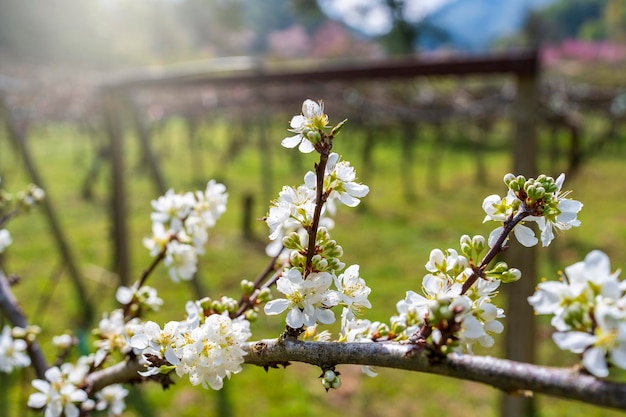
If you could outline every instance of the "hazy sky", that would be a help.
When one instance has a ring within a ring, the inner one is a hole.
[[[391,18],[386,7],[383,0],[320,0],[320,3],[327,13],[334,18],[339,17],[347,24],[366,33],[374,35],[383,34],[390,30],[391,26]],[[430,12],[447,3],[454,0],[406,0],[406,14],[411,20],[418,21]]]

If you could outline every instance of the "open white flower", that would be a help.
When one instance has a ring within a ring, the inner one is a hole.
[[[589,372],[598,377],[607,377],[609,372],[607,360],[621,368],[626,370],[626,323],[624,312],[611,305],[601,302],[596,308],[594,314],[598,326],[592,334],[578,331],[558,332],[553,335],[553,339],[560,348],[583,354],[583,365]]]
[[[12,336],[12,332],[10,326],[4,326],[2,333],[0,335],[0,372],[10,373],[16,368],[23,368],[28,366],[32,363],[26,351],[27,347],[27,343],[21,339],[14,339]]]
[[[570,192],[561,192],[562,187],[565,177],[562,173],[555,181],[557,188],[553,195],[552,200],[549,206],[544,208],[544,212],[542,216],[529,218],[536,222],[541,232],[541,236],[542,246],[548,246],[554,238],[554,230],[567,230],[573,227],[577,227],[582,223],[576,218],[583,206],[581,202],[574,200],[565,198]]]
[[[337,304],[339,297],[329,297],[329,287],[334,279],[329,272],[310,273],[305,281],[302,277],[302,273],[295,268],[284,271],[283,276],[277,280],[277,289],[287,297],[276,299],[267,303],[264,308],[265,313],[269,315],[276,315],[288,310],[286,323],[289,327],[297,329],[303,326],[313,326],[318,322],[329,325],[335,321],[335,316],[330,308]]]
[[[40,391],[30,395],[28,401],[28,406],[32,408],[38,409],[45,408],[44,417],[58,417],[62,415],[65,417],[78,417],[80,413],[80,404],[88,399],[87,393],[69,381],[59,367],[51,367],[45,373],[46,380],[36,379],[32,381],[33,387]]]
[[[297,134],[294,136],[285,138],[280,144],[287,148],[293,148],[299,145],[300,152],[309,153],[315,149],[313,145],[307,136],[309,132],[316,132],[324,128],[328,123],[328,116],[324,114],[322,102],[317,103],[307,98],[303,103],[302,108],[302,114],[294,116],[290,122],[290,131]]]
[[[179,282],[179,280],[191,280],[196,272],[197,270],[197,253],[194,247],[190,245],[176,241],[172,241],[168,243],[164,260],[164,264],[168,267],[170,278],[175,282]]]
[[[0,229],[0,253],[2,253],[7,247],[11,245],[12,241],[11,235],[7,229]]]
[[[340,161],[340,156],[336,153],[331,153],[328,158],[324,176],[324,192],[329,194],[327,201],[328,209],[331,213],[335,213],[334,204],[334,200],[338,200],[345,205],[349,207],[356,207],[360,202],[360,198],[365,197],[369,192],[369,186],[355,182],[356,178],[356,171],[348,161]],[[317,187],[316,174],[310,171],[304,177],[305,185],[314,191]]]
[[[365,281],[359,275],[359,265],[351,265],[341,274],[338,277],[334,276],[334,280],[340,296],[342,304],[347,308],[347,319],[354,319],[356,315],[362,313],[365,308],[371,308],[371,304],[368,299],[371,289],[367,286]]]
[[[228,316],[213,314],[206,318],[204,323],[187,333],[182,333],[177,339],[174,354],[166,356],[167,360],[174,365],[177,375],[181,376],[187,374],[192,385],[201,385],[206,388],[210,387],[216,390],[222,389],[223,379],[239,372],[244,361],[243,356],[247,353],[239,346],[248,340],[251,335],[248,321],[243,319],[231,320]]]
[[[108,409],[108,417],[120,416],[126,407],[125,400],[129,392],[121,384],[115,384],[104,387],[103,389],[96,393],[97,402],[95,406],[96,410],[104,410]]]

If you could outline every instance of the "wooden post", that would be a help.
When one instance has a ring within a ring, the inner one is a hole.
[[[147,161],[149,169],[154,181],[158,194],[164,194],[167,190],[167,189],[157,156],[151,143],[151,136],[145,120],[140,113],[139,105],[136,102],[131,100],[128,104],[130,108],[138,137],[143,156]]]
[[[53,238],[59,251],[65,267],[68,271],[69,275],[71,281],[82,309],[79,326],[84,329],[89,326],[94,316],[93,306],[88,299],[87,293],[83,283],[82,277],[78,267],[73,253],[66,238],[50,198],[48,197],[41,201],[40,204],[45,214]],[[46,187],[28,147],[26,141],[26,136],[23,130],[18,127],[3,97],[0,94],[0,117],[4,118],[8,136],[13,145],[18,152],[22,159],[27,172],[32,182],[46,191]]]
[[[113,269],[117,272],[121,285],[128,285],[130,270],[130,255],[128,241],[127,213],[124,172],[123,132],[119,113],[122,101],[120,95],[121,93],[114,89],[105,89],[102,94],[104,118],[110,146],[111,172],[111,200],[113,252]]]
[[[522,279],[515,283],[502,286],[508,300],[507,307],[507,330],[505,336],[505,354],[506,358],[523,362],[535,363],[535,336],[534,313],[526,298],[534,292],[537,271],[536,262],[536,251],[532,248],[524,248],[511,238],[511,245],[505,256],[506,260],[510,266],[519,268],[522,272]],[[513,111],[516,126],[513,145],[513,174],[522,176],[537,178],[537,133],[536,129],[538,101],[538,74],[519,74],[517,80],[517,95]],[[500,411],[503,417],[530,417],[536,415],[535,403],[533,398],[505,394],[502,398]]]

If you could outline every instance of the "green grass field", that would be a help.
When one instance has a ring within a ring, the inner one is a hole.
[[[415,146],[411,181],[412,199],[405,198],[400,141],[393,130],[379,132],[370,166],[362,166],[363,130],[348,124],[333,149],[350,161],[371,191],[358,209],[340,207],[333,236],[343,247],[345,264],[361,264],[361,273],[372,289],[372,310],[366,315],[373,320],[388,320],[408,289],[418,290],[430,249],[456,247],[461,234],[488,234],[492,226],[483,223],[482,200],[487,194],[505,193],[501,179],[511,165],[506,146],[507,128],[498,130],[484,159],[487,175],[483,183],[476,183],[476,157],[468,147],[456,145],[443,146],[433,131],[425,128]],[[183,380],[166,392],[154,384],[137,387],[141,400],[133,401],[124,416],[218,416],[220,404],[229,403],[234,415],[293,416],[410,416],[456,415],[489,417],[498,415],[499,392],[486,386],[430,375],[380,369],[378,378],[362,376],[358,368],[341,367],[343,388],[326,394],[317,378],[319,369],[294,363],[285,370],[265,370],[247,367],[227,384],[224,396],[192,386]],[[211,233],[207,254],[201,259],[200,280],[210,296],[236,295],[240,279],[253,279],[268,261],[263,251],[267,236],[265,223],[254,223],[255,242],[241,239],[242,200],[246,194],[255,196],[254,217],[262,217],[268,210],[262,180],[263,164],[271,163],[273,196],[283,184],[298,185],[315,160],[313,155],[300,155],[277,145],[286,134],[283,121],[265,131],[271,144],[271,161],[260,159],[257,132],[246,132],[221,120],[203,131],[202,141],[190,151],[181,121],[172,121],[155,135],[154,141],[168,185],[180,191],[201,187],[211,177],[225,183],[229,190],[229,210]],[[81,198],[82,182],[95,156],[93,139],[69,125],[34,128],[28,140],[45,182],[44,186],[58,214],[98,314],[115,307],[116,279],[111,270],[108,166],[104,165],[93,185],[93,199]],[[591,159],[574,179],[566,179],[565,188],[573,190],[572,198],[583,201],[582,227],[559,235],[549,250],[540,251],[541,275],[553,279],[559,269],[583,258],[590,249],[600,248],[611,256],[614,269],[626,267],[626,213],[625,150],[613,146]],[[81,311],[41,210],[36,210],[9,223],[14,242],[4,258],[4,271],[22,278],[15,292],[32,322],[41,325],[43,349],[50,349],[50,338],[79,322]],[[150,200],[159,196],[140,157],[133,137],[127,137],[126,164],[129,195],[129,218],[133,276],[137,278],[150,259],[140,240],[150,232]],[[193,297],[190,285],[172,283],[162,267],[149,279],[166,303],[154,320],[183,319],[185,301]],[[0,414],[8,417],[30,415],[25,410],[31,373],[0,378]],[[29,182],[19,157],[0,133],[0,172],[3,187],[14,192]],[[618,413],[573,402],[538,396],[540,416],[612,416]],[[547,328],[540,330],[539,362],[572,366],[577,357],[555,351]],[[282,319],[262,317],[253,326],[253,338],[276,337],[284,327]],[[438,181],[433,180],[431,158],[433,150],[441,153]],[[228,146],[234,131],[245,138],[238,150]],[[500,355],[498,347],[480,354]],[[545,158],[540,158],[541,167],[552,166]]]

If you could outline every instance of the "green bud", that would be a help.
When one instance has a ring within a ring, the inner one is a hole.
[[[471,239],[469,235],[465,234],[463,235],[462,235],[460,239],[460,243],[461,245],[466,244],[471,244]]]
[[[259,292],[257,296],[257,300],[261,303],[269,302],[272,298],[271,292],[269,288],[264,288],[259,291]]]
[[[207,310],[211,308],[212,302],[213,302],[211,298],[207,297],[205,297],[200,300],[199,301],[200,306],[203,310]]]
[[[485,237],[481,235],[476,235],[472,237],[472,245],[478,254],[479,254],[485,249],[486,241]]]
[[[285,248],[290,249],[301,250],[302,248],[299,235],[295,232],[293,232],[283,238],[283,244]]]
[[[515,175],[511,173],[507,173],[504,177],[503,180],[504,182],[507,186],[508,187],[510,183],[516,179]]]
[[[254,290],[254,283],[248,280],[245,280],[245,279],[241,281],[240,286],[244,294],[249,295],[251,295]]]
[[[245,320],[246,318],[249,322],[253,322],[257,320],[258,318],[258,312],[255,310],[247,310],[244,314]]]
[[[468,258],[472,258],[472,254],[473,248],[471,244],[472,243],[462,243],[461,246],[461,250],[462,254],[466,256]]]
[[[500,262],[499,262],[487,273],[501,274],[505,272],[509,269],[507,263],[502,261]]]
[[[501,277],[501,281],[504,283],[510,283],[515,282],[521,279],[522,274],[520,270],[516,268],[512,268],[502,273]]]
[[[313,131],[309,131],[306,136],[309,141],[313,144],[317,144],[321,142],[321,136],[319,132],[317,131],[311,130]]]
[[[325,372],[323,376],[324,379],[329,382],[333,382],[337,377],[336,373],[332,370],[328,369],[330,370],[325,371]]]

